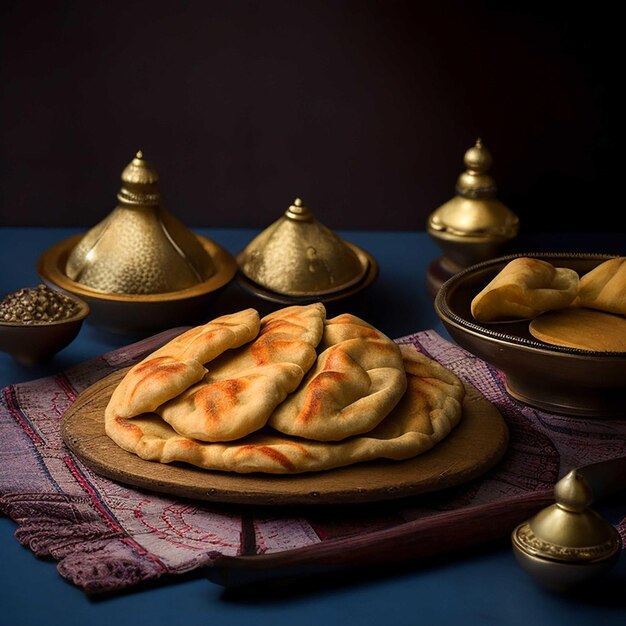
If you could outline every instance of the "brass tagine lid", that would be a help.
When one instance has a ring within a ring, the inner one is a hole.
[[[519,227],[519,218],[496,197],[497,188],[494,180],[488,173],[492,163],[491,154],[479,138],[473,147],[466,151],[464,158],[466,169],[458,178],[456,186],[457,195],[434,211],[429,217],[427,227],[429,234],[440,244],[447,256],[461,266],[466,266],[493,257],[503,243],[517,236]]]
[[[264,288],[283,295],[298,297],[320,296],[340,291],[354,285],[363,278],[368,268],[368,260],[359,249],[345,241],[316,219],[298,197],[284,214],[250,242],[237,258],[242,273],[250,280]]]
[[[123,171],[121,177],[121,188],[117,196],[119,204],[106,218],[86,233],[70,253],[65,269],[67,276],[76,282],[97,291],[113,294],[154,294],[174,292],[198,285],[212,276],[216,272],[213,260],[194,234],[177,219],[162,207],[158,173],[139,151]]]
[[[577,587],[606,572],[614,565],[621,551],[622,541],[616,529],[589,507],[594,499],[591,488],[584,476],[576,470],[572,470],[556,484],[554,494],[556,503],[542,510],[529,520],[519,525],[512,533],[512,543],[517,560],[537,581],[554,590],[563,591]]]

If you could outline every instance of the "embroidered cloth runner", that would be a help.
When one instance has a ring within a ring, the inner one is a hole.
[[[492,503],[506,498],[550,489],[568,469],[626,455],[626,421],[571,418],[542,412],[516,402],[506,393],[502,376],[494,368],[429,330],[398,339],[398,343],[412,344],[479,389],[500,410],[510,428],[510,446],[501,462],[484,477],[446,492],[442,497],[426,499],[411,498],[355,511],[347,506],[325,518],[305,510],[274,513],[174,498],[131,488],[98,476],[76,459],[63,444],[60,433],[61,417],[81,391],[117,369],[131,365],[178,333],[172,330],[103,355],[51,377],[5,387],[0,400],[0,511],[17,522],[15,537],[37,555],[57,560],[59,573],[89,593],[109,592],[208,566],[220,555],[267,554],[319,545],[340,538],[366,534],[393,527],[420,516]],[[626,545],[626,518],[616,525]],[[253,546],[243,526],[253,527]]]

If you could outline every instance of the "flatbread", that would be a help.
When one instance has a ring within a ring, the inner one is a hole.
[[[509,262],[473,299],[471,305],[471,312],[476,321],[485,322],[533,318],[545,311],[563,308],[571,304],[578,294],[579,276],[574,270],[567,268],[557,268],[545,261],[526,257],[519,257]]]
[[[344,314],[327,321],[320,347],[322,351],[315,366],[307,376],[298,390],[294,393],[274,411],[268,422],[271,427],[285,434],[321,441],[337,441],[351,436],[368,432],[382,421],[396,405],[406,390],[407,382],[401,354],[398,346],[381,332],[362,320],[350,314]]]
[[[297,387],[317,358],[316,348],[322,337],[325,318],[325,307],[320,302],[306,306],[290,306],[270,314],[261,320],[259,335],[255,340],[236,350],[223,354],[209,364],[208,371],[201,381],[170,401],[154,410],[180,434],[197,440],[213,442],[238,439],[263,427],[274,410]]]
[[[559,311],[553,311],[540,316],[531,322],[529,328],[531,333],[535,338],[550,344],[579,349],[604,352],[626,352],[626,319],[617,315],[584,308],[570,308]]]
[[[578,296],[575,303],[580,306],[617,314],[626,315],[626,257],[616,257],[602,263],[583,276],[580,280]]]
[[[183,333],[154,352],[130,369],[113,393],[106,409],[106,414],[127,418],[153,411],[160,405],[176,396],[203,378],[207,371],[203,365],[225,351],[242,346],[258,335],[260,322],[258,312],[253,309],[247,309],[236,313],[219,317],[201,326],[195,327]]]
[[[280,434],[267,427],[245,438],[229,443],[207,443],[181,436],[155,414],[132,419],[116,418],[109,424],[107,433],[118,445],[144,459],[164,463],[181,462],[207,469],[240,473],[294,474],[321,471],[377,459],[405,460],[426,452],[449,435],[462,418],[462,406],[465,390],[460,380],[451,372],[409,346],[403,346],[402,351],[408,381],[407,392],[386,419],[370,433],[337,442],[319,442]]]

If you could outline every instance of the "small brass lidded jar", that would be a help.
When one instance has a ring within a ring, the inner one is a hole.
[[[473,147],[467,150],[464,157],[466,169],[457,179],[456,188],[457,195],[434,211],[429,217],[427,223],[427,232],[443,251],[444,256],[437,259],[429,267],[427,276],[429,289],[434,296],[443,282],[459,271],[474,264],[499,256],[504,246],[518,235],[519,219],[512,211],[496,198],[497,187],[494,180],[488,173],[492,163],[492,156],[479,138]]]
[[[158,173],[139,151],[122,172],[120,190],[117,196],[119,204],[107,217],[86,233],[69,254],[65,269],[67,276],[74,281],[91,289],[105,293],[126,294],[153,294],[179,291],[204,282],[215,273],[215,266],[212,259],[195,235],[170,213],[162,207]]]
[[[322,299],[326,296],[343,293],[363,285],[375,263],[367,254],[356,246],[344,240],[316,219],[300,198],[296,198],[283,215],[253,239],[237,257],[241,273],[257,288],[257,295],[276,295],[294,298]]]
[[[518,563],[542,585],[554,591],[568,591],[578,588],[583,588],[594,579],[602,577],[615,565],[621,552],[622,544],[621,537],[615,528],[589,507],[593,500],[593,494],[589,483],[581,472],[573,469],[555,485],[555,504],[542,510],[529,520],[519,525],[511,535],[513,550]],[[613,464],[620,469],[623,477],[623,459],[618,458],[606,465],[607,469]],[[605,476],[606,482],[619,484],[620,477]],[[602,463],[597,463],[595,471],[602,470]]]

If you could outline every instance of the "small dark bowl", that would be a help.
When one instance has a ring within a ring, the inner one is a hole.
[[[529,257],[544,260],[556,266],[574,269],[581,276],[613,256],[597,254],[528,253],[505,256],[474,265],[460,272],[444,283],[435,298],[435,309],[449,333],[459,345],[504,373],[507,390],[512,397],[534,407],[559,414],[593,417],[626,417],[626,352],[597,352],[557,346],[544,343],[534,338],[529,331],[529,320],[489,324],[476,321],[471,314],[470,306],[473,298],[512,260],[519,257]]]
[[[0,321],[0,351],[8,353],[18,362],[23,365],[33,365],[48,360],[55,354],[70,344],[77,336],[85,319],[90,311],[89,306],[84,301],[65,293],[80,306],[77,313],[70,317],[52,322],[28,324]]]

